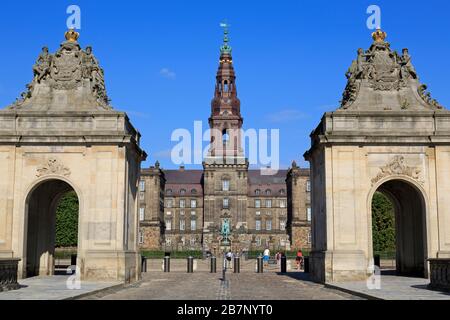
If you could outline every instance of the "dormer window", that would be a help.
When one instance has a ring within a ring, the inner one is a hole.
[[[271,195],[271,191],[272,190],[268,189],[265,191],[266,195]]]
[[[261,190],[260,189],[256,189],[258,190],[255,190],[255,195],[257,195],[257,196],[261,194]]]
[[[185,195],[186,194],[186,190],[185,189],[181,189],[180,191],[180,195]]]

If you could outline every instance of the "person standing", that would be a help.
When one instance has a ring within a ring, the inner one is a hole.
[[[233,254],[230,249],[226,254],[226,259],[228,268],[231,268],[231,264],[233,256]]]
[[[270,257],[270,252],[269,248],[266,248],[264,251],[263,256],[263,260],[266,266],[268,266]]]
[[[296,257],[297,269],[300,270],[300,267],[303,262],[303,255],[302,250],[298,250]]]

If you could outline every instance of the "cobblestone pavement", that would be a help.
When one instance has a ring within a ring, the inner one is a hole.
[[[36,277],[18,280],[21,287],[20,289],[11,291],[0,292],[0,300],[58,300],[74,298],[74,297],[91,292],[101,290],[109,287],[120,286],[121,282],[96,282],[82,281],[80,289],[69,289],[77,287],[72,281],[68,281],[69,276],[61,275],[62,276]]]
[[[303,273],[291,273],[284,275],[273,273],[258,274],[254,273],[243,273],[239,274],[227,273],[225,282],[221,280],[222,275],[200,272],[194,274],[151,272],[143,275],[142,281],[124,288],[107,290],[84,298],[83,299],[123,300],[127,299],[138,300],[194,300],[332,300],[361,299],[354,296],[335,290],[326,288],[321,285],[309,281]]]

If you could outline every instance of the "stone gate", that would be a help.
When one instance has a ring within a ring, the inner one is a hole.
[[[79,217],[77,266],[82,279],[134,281],[140,276],[137,242],[138,223],[137,212],[137,193],[140,164],[146,156],[139,146],[140,134],[134,129],[125,113],[113,110],[106,93],[103,70],[99,65],[89,46],[84,51],[77,41],[79,33],[68,31],[64,42],[53,55],[44,47],[33,69],[34,78],[20,98],[13,104],[0,112],[0,258],[20,258],[19,278],[38,275],[50,275],[54,273],[55,216],[58,200],[66,191],[75,190],[79,201]]]
[[[397,245],[397,273],[425,277],[429,274],[428,258],[450,258],[450,151],[450,112],[440,105],[420,82],[407,48],[400,54],[392,50],[383,31],[377,30],[373,35],[374,42],[368,50],[359,49],[357,56],[347,73],[348,83],[344,93],[341,107],[333,112],[326,113],[311,136],[312,147],[305,155],[311,166],[313,216],[312,221],[312,241],[313,245],[311,270],[315,279],[322,282],[365,279],[372,273],[373,263],[372,232],[372,197],[377,190],[391,199],[395,209]]]

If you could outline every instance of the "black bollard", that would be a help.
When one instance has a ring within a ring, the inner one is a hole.
[[[240,257],[236,256],[234,258],[234,273],[240,273]]]
[[[215,256],[211,256],[211,268],[210,273],[216,273],[217,271],[217,260]]]
[[[287,273],[287,259],[285,255],[282,255],[281,258],[280,262],[281,264],[281,273]]]
[[[71,266],[76,266],[77,264],[77,254],[71,254]]]
[[[190,255],[187,259],[187,273],[193,273],[193,266],[194,258],[191,256]]]
[[[164,259],[164,272],[170,272],[170,256],[165,256]]]
[[[310,269],[309,258],[310,257],[306,256],[304,258],[304,273],[308,273],[311,271],[309,271]]]
[[[147,272],[147,258],[145,256],[141,256],[141,272],[147,273],[145,272]]]
[[[263,273],[263,258],[262,256],[258,256],[257,259],[257,273]]]

